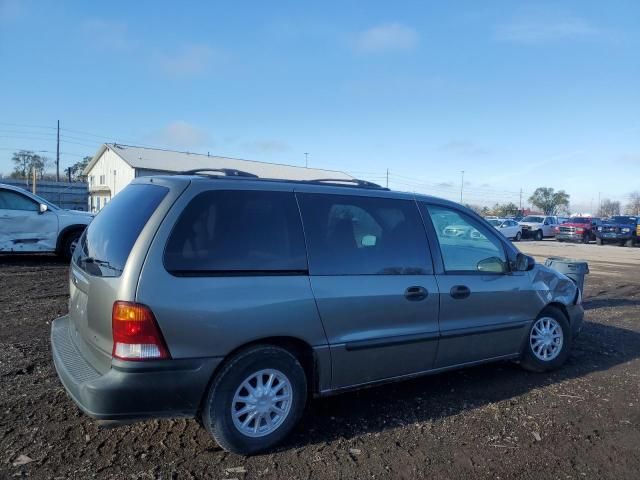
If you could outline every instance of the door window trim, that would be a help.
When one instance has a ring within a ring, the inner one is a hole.
[[[427,233],[428,240],[430,244],[435,242],[437,249],[431,249],[434,262],[434,268],[435,274],[444,275],[473,275],[471,276],[485,275],[498,276],[512,274],[511,257],[505,243],[506,239],[494,228],[485,228],[487,234],[497,240],[501,247],[506,260],[506,270],[503,272],[487,272],[467,270],[448,270],[445,268],[444,261],[439,240],[428,209],[429,206],[449,209],[462,216],[470,219],[473,224],[481,225],[481,223],[471,215],[460,208],[454,206],[435,203],[417,199],[418,206],[424,222]],[[491,230],[495,230],[495,234]]]

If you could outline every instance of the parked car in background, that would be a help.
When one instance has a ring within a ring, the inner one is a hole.
[[[558,216],[556,216],[558,224],[561,224],[566,223],[569,221],[570,217]]]
[[[262,180],[235,173],[231,178],[220,175],[185,175],[138,177],[108,203],[83,234],[72,259],[69,277],[70,301],[68,314],[51,322],[52,357],[60,379],[73,400],[89,415],[104,421],[128,421],[141,418],[196,416],[223,449],[251,455],[277,445],[295,426],[303,414],[308,396],[326,396],[347,390],[498,360],[518,360],[524,368],[541,373],[563,365],[584,320],[581,293],[572,280],[525,255],[474,212],[451,201],[385,189],[367,182],[355,181],[353,186],[324,180],[303,182]]]
[[[35,194],[14,186],[0,184],[0,253],[32,253],[51,252],[56,253],[64,258],[69,259],[74,251],[78,239],[86,227],[93,220],[93,215],[85,212],[62,209]]]
[[[519,223],[514,220],[508,219],[492,219],[487,221],[502,234],[506,237],[515,241],[520,241],[522,237],[522,227]]]
[[[588,217],[572,217],[566,222],[555,227],[556,236],[556,240],[560,242],[569,241],[587,243],[595,239],[595,230],[600,222],[600,218]]]
[[[522,236],[526,238],[533,238],[536,240],[541,240],[546,237],[555,237],[555,228],[558,224],[558,219],[554,216],[534,215],[530,215],[525,217],[519,222],[522,227]]]
[[[614,216],[603,220],[601,224],[597,226],[595,233],[596,239],[596,243],[600,245],[608,243],[612,243],[634,247],[638,242],[638,227],[639,217],[633,216]]]

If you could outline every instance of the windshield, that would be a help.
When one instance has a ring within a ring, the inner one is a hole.
[[[624,216],[612,216],[608,221],[609,223],[622,224],[634,224],[638,221],[636,217]]]
[[[503,221],[495,219],[491,219],[487,221],[493,226],[500,226],[503,222]]]
[[[586,224],[590,224],[591,223],[591,219],[590,218],[578,217],[573,217],[568,220],[568,223]]]
[[[538,216],[526,216],[521,220],[522,222],[539,223],[543,223],[544,219],[544,217]]]
[[[86,229],[74,253],[74,263],[86,272],[96,276],[109,277],[116,277],[121,274],[131,250],[140,233],[150,217],[156,209],[169,190],[165,187],[147,184],[133,184],[128,186],[113,198],[99,213]]]

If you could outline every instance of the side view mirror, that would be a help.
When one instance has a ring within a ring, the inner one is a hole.
[[[533,269],[535,265],[535,260],[533,257],[526,255],[522,253],[518,253],[515,262],[515,271],[529,271]]]
[[[549,225],[549,221],[544,221],[544,225]]]
[[[477,270],[481,272],[500,273],[505,273],[505,267],[504,263],[501,258],[495,257],[490,257],[477,262]]]
[[[41,214],[45,213],[48,209],[48,206],[45,204],[40,204],[39,207],[39,213]]]

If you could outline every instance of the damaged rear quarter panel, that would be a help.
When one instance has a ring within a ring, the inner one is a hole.
[[[58,231],[58,220],[57,215],[53,212],[46,212],[42,214],[37,212],[17,210],[3,210],[0,219],[0,252],[50,252],[55,251]]]

